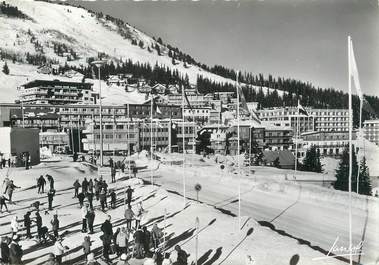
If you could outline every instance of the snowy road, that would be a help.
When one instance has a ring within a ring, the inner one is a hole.
[[[297,184],[298,188],[296,193],[284,193],[260,190],[252,180],[249,186],[245,182],[241,185],[242,199],[242,206],[241,215],[250,216],[263,225],[270,226],[274,233],[279,233],[285,236],[295,238],[300,244],[304,244],[320,252],[320,256],[324,258],[338,237],[335,247],[348,247],[349,238],[348,227],[348,207],[334,202],[319,202],[313,201],[303,195],[303,189],[301,184]],[[192,172],[193,168],[186,168],[186,196],[195,199],[196,195],[194,188],[195,183],[201,183],[202,189],[199,196],[201,201],[229,212],[233,215],[238,215],[238,199],[237,195],[238,181],[233,179],[225,184],[225,180],[221,180],[216,171],[211,167],[205,167]],[[360,258],[361,264],[375,264],[379,257],[379,231],[378,227],[379,219],[378,204],[366,203],[366,207],[361,209],[353,208],[353,246],[357,245],[363,240],[363,255],[354,257],[357,262]],[[155,183],[162,185],[167,189],[183,194],[183,187],[182,168],[162,166],[156,173]],[[151,175],[148,171],[142,174],[148,181]],[[348,262],[346,255],[341,260]],[[333,252],[338,255],[346,252],[341,253]],[[316,259],[313,264],[318,264]]]

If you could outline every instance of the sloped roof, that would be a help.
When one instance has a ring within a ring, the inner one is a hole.
[[[273,163],[278,157],[279,159],[279,164],[282,166],[291,166],[295,164],[295,158],[291,151],[287,150],[282,150],[284,151],[263,151],[263,160],[264,160],[269,163]]]

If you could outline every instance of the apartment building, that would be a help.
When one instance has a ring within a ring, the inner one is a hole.
[[[93,91],[91,83],[73,82],[69,82],[63,81],[57,80],[34,80],[22,85],[18,88],[20,101],[26,104],[52,104],[56,105],[73,104],[81,103],[84,104],[96,104],[99,95]]]
[[[376,144],[377,145],[379,145],[379,119],[375,119],[377,120],[368,120],[364,121],[363,126],[363,130],[365,139]]]

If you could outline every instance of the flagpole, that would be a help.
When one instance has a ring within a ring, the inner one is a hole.
[[[351,181],[352,175],[352,101],[351,80],[351,38],[352,37],[348,36],[348,85],[349,97],[348,101],[349,107],[348,105],[349,113],[349,177],[348,181],[349,195],[349,247],[350,251],[349,260],[349,264],[351,265],[353,264],[352,259],[352,204],[352,200],[351,195],[352,185]]]
[[[115,158],[115,128],[116,124],[115,119],[115,109],[113,109],[113,155]]]
[[[362,100],[360,100],[360,109],[359,126],[359,136],[360,136],[362,141],[362,145],[360,146],[359,153],[362,153],[361,149],[363,148],[364,150],[363,145],[364,141],[363,140],[362,121]],[[356,191],[358,195],[359,193],[359,186],[360,168],[360,164],[361,160],[359,160],[358,163],[359,164],[358,169],[357,178],[357,182]],[[360,157],[359,155],[358,157]]]
[[[150,173],[151,185],[153,185],[153,167],[152,169],[153,163],[153,129],[153,96],[151,92],[151,102],[150,119],[150,150],[151,168]]]
[[[240,230],[241,226],[241,188],[240,163],[239,159],[240,161],[239,155],[240,157],[240,124],[239,101],[239,96],[238,77],[239,73],[237,70],[236,81],[237,101],[237,159],[238,179],[238,221],[239,227],[238,225],[238,230]]]
[[[298,156],[297,157],[298,151],[298,138],[299,122],[299,107],[300,103],[298,98],[297,114],[296,115],[296,122],[295,139],[295,167],[294,178],[296,179],[295,177],[297,172],[298,160],[297,162]]]
[[[81,143],[80,128],[80,115],[78,121],[78,127],[77,125],[78,131],[78,148],[80,154],[81,151]]]
[[[130,145],[130,106],[128,102],[127,107],[127,117],[128,115],[127,124],[127,140],[128,156],[128,173],[129,179],[131,175],[130,168],[130,163],[131,157],[130,159],[131,154]]]
[[[185,98],[184,93],[184,88],[182,84],[181,88],[182,86],[182,137],[183,151],[182,156],[183,160],[182,169],[183,187],[183,203],[184,203],[183,207],[187,206],[186,205],[186,189],[185,182],[186,184],[185,173],[185,135],[184,116],[184,102]]]

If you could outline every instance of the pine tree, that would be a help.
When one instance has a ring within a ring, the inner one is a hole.
[[[364,156],[360,164],[359,186],[359,194],[370,195],[371,195],[372,191],[372,187],[370,179],[369,170],[369,169],[366,162],[366,158]]]
[[[347,191],[349,190],[349,151],[347,147],[343,150],[342,156],[340,162],[336,171],[336,179],[337,179],[334,185],[334,188],[338,190]],[[352,160],[352,191],[356,190],[357,189],[353,187],[356,186],[356,179],[358,171],[358,165],[355,153],[353,147]]]
[[[3,70],[2,70],[4,74],[9,75],[9,71],[10,73],[9,68],[6,62],[5,63],[3,67]]]
[[[304,171],[318,172],[318,173],[322,172],[322,168],[320,158],[320,153],[316,148],[315,146],[311,146],[311,148],[307,150],[306,155],[304,159],[303,164],[301,168]]]

